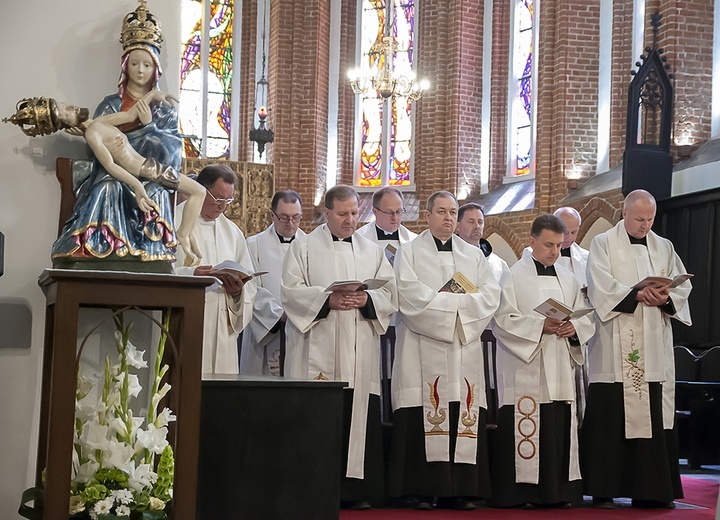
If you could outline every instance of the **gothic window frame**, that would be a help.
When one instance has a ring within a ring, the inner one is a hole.
[[[532,5],[531,28],[523,28],[523,12],[519,10],[519,4],[527,4],[528,0],[514,0],[511,4],[510,16],[512,28],[510,40],[508,87],[507,157],[505,183],[521,181],[535,178],[536,158],[537,112],[537,53],[538,45],[540,0],[529,0]],[[529,140],[527,166],[527,172],[518,174],[520,160],[518,152],[519,136],[518,128],[527,128],[524,132],[528,134]],[[525,113],[518,113],[525,108],[520,97],[521,81],[529,80],[530,88],[530,106],[529,125],[519,126],[526,118]],[[531,42],[530,57],[530,74],[526,75],[526,67],[521,71],[516,63],[520,57],[527,54],[526,49],[519,49],[520,44]],[[532,32],[531,36],[523,37],[522,33],[528,30]],[[528,19],[526,16],[524,20],[527,24]]]
[[[181,0],[181,56],[179,122],[184,142],[183,155],[187,157],[197,157],[187,154],[188,150],[198,150],[198,158],[226,158],[238,161],[239,145],[239,135],[240,69],[237,59],[240,55],[241,18],[235,0]],[[232,20],[221,24],[231,31],[231,45],[224,48],[228,59],[223,59],[222,51],[210,53],[210,43],[213,37],[217,37],[217,12],[225,6],[231,11]],[[226,141],[228,146],[223,154],[214,153],[215,146],[210,147],[209,142]],[[223,78],[210,72],[211,68],[219,71],[226,67],[227,72]],[[208,115],[210,101],[216,102],[218,109]],[[198,46],[193,53],[189,46],[191,37]],[[217,132],[217,127],[224,131],[227,126],[227,138]],[[200,99],[199,103],[191,97],[193,92]],[[189,76],[192,81],[186,83]],[[199,114],[208,114],[205,118]]]
[[[414,168],[416,135],[414,102],[407,98],[392,96],[386,99],[373,91],[356,96],[354,125],[353,186],[359,192],[371,192],[386,186],[396,187],[402,191],[412,191],[416,189]],[[409,144],[409,158],[406,162],[408,175],[406,184],[391,184],[391,166],[388,159],[392,144],[393,118],[384,116],[389,112],[395,113],[393,106],[400,100],[405,100],[409,116],[402,118],[397,125],[410,125],[410,140],[401,142]],[[374,125],[373,131],[380,133],[379,147],[380,159],[379,171],[380,178],[378,185],[363,185],[361,177],[363,169],[363,129],[370,133],[371,127],[365,123],[363,106],[366,100],[375,100],[381,113],[379,125]],[[378,17],[377,30],[368,38],[363,32],[363,17],[366,8],[379,5],[386,6],[385,0],[357,0],[356,35],[356,64],[368,64],[369,58],[365,51],[371,45],[372,37],[383,39],[385,15]],[[412,29],[411,40],[408,54],[411,71],[416,71],[417,64],[415,60],[418,42],[417,15],[419,0],[388,0],[394,3],[392,11],[393,19],[393,35],[397,36],[397,10],[404,8],[412,9],[412,16],[408,23]]]

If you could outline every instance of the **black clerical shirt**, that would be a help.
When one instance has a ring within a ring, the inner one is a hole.
[[[555,265],[545,266],[540,262],[533,257],[533,262],[535,263],[536,271],[538,276],[551,276],[558,277],[554,266]],[[580,344],[577,334],[576,334],[571,337],[567,338],[570,345],[575,346],[579,346]]]
[[[533,257],[533,258],[538,276],[557,276],[556,271],[554,265],[545,266]]]
[[[452,237],[450,237],[443,245],[442,241],[437,238],[433,236],[434,241],[437,248],[438,252],[445,251],[452,251]]]
[[[620,303],[617,304],[613,311],[618,312],[632,314],[634,313],[639,302],[636,299],[639,289],[633,288]],[[673,315],[677,312],[670,297],[669,296],[667,301],[664,305],[659,307],[664,312],[669,315]],[[647,237],[636,238],[629,234],[627,235],[631,244],[647,246]]]
[[[378,240],[382,241],[393,240],[399,241],[399,229],[392,233],[388,233],[377,225],[375,227]]]
[[[276,232],[277,235],[280,242],[281,243],[290,243],[295,240],[296,237],[294,236],[287,238],[283,237],[283,236]]]

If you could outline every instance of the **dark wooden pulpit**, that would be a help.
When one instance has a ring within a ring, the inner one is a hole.
[[[266,519],[317,520],[339,518],[342,465],[342,427],[344,382],[292,380],[281,377],[222,375],[205,374],[202,386],[202,410],[200,430],[200,460],[198,474],[197,520]]]

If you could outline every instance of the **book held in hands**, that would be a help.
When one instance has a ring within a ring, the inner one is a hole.
[[[652,276],[647,277],[633,286],[633,288],[642,289],[648,286],[659,289],[668,288],[674,288],[678,286],[693,277],[693,274],[680,274],[671,279],[666,277]]]
[[[464,275],[458,271],[440,288],[438,292],[448,292],[458,294],[472,294],[478,292],[478,287],[474,284]]]
[[[593,311],[595,308],[584,308],[574,311],[564,304],[553,298],[548,298],[546,301],[534,308],[535,311],[547,317],[563,321],[567,321],[571,319],[575,319],[583,316]]]
[[[253,272],[247,269],[238,262],[230,260],[227,260],[214,266],[207,276],[214,276],[223,274],[232,276],[245,282],[255,277],[267,274],[267,272],[263,271]]]
[[[325,292],[332,292],[345,291],[349,292],[354,291],[361,291],[378,289],[384,286],[387,282],[387,280],[377,279],[368,279],[364,281],[352,280],[338,281],[334,282],[325,289]]]

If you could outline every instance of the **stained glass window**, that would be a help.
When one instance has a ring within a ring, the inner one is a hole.
[[[515,95],[511,96],[512,114],[512,134],[511,159],[511,170],[514,175],[524,175],[533,172],[532,158],[533,140],[533,99],[532,79],[534,56],[533,50],[534,42],[534,0],[516,0],[514,12],[515,27],[513,56],[512,61],[512,80],[515,86]]]
[[[395,96],[385,99],[373,90],[360,97],[359,166],[355,184],[360,187],[407,186],[412,185],[412,143],[413,129],[411,101],[407,98]],[[385,56],[377,50],[377,45],[382,42],[385,30],[388,7],[386,0],[361,0],[360,48],[361,60],[360,68],[364,74],[374,73],[384,66]],[[393,72],[413,77],[413,58],[415,11],[415,0],[392,0],[390,31],[396,42],[396,48],[393,54]]]
[[[201,24],[203,5],[202,0],[182,0],[182,42],[180,93],[180,130],[184,137],[184,152],[186,157],[200,157],[202,149],[202,141],[205,140],[205,157],[211,158],[228,157],[230,150],[230,99],[233,57],[232,49],[233,41],[233,0],[212,0],[210,7],[208,46],[209,51],[207,85],[203,84],[203,65],[201,61],[201,46],[204,41]],[[204,98],[207,102],[206,116],[202,114]],[[203,136],[203,120],[206,120],[206,132]]]

